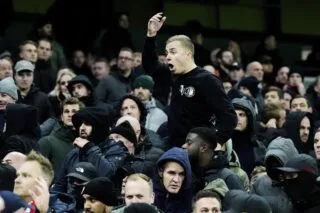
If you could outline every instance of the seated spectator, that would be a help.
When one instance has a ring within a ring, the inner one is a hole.
[[[221,213],[222,206],[220,198],[218,194],[210,191],[199,191],[196,195],[193,201],[193,213],[211,212],[214,213]]]
[[[277,87],[271,86],[269,87],[268,87],[264,94],[264,104],[274,103],[276,102],[280,102],[280,101],[283,97],[282,90]]]
[[[303,96],[298,95],[294,97],[291,100],[290,107],[290,111],[293,112],[297,111],[308,112],[312,113],[312,109],[308,102],[307,98]]]

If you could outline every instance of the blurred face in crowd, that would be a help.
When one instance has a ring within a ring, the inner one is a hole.
[[[31,44],[26,44],[24,45],[23,45],[22,49],[19,55],[21,59],[27,60],[33,63],[35,63],[36,62],[38,58],[37,47],[35,45]]]
[[[267,37],[264,42],[265,46],[267,50],[273,50],[275,49],[277,45],[275,36],[271,35]]]
[[[31,197],[29,191],[27,190],[31,190],[34,191],[36,186],[37,186],[36,181],[38,177],[42,177],[44,176],[42,170],[41,171],[41,166],[38,162],[34,161],[25,161],[27,162],[23,163],[17,171],[17,175],[15,180],[13,192],[21,197],[24,201],[29,202],[31,201]]]
[[[75,67],[81,68],[85,62],[86,61],[86,57],[84,52],[80,50],[77,50],[73,53],[72,62]]]
[[[52,24],[48,23],[46,24],[39,29],[41,35],[49,37],[51,37],[53,33]]]
[[[222,54],[222,55],[221,59],[218,59],[219,63],[223,65],[232,65],[233,61],[234,61],[232,52],[230,51],[224,51]]]
[[[278,70],[277,74],[276,79],[275,78],[276,82],[280,83],[284,85],[287,84],[288,80],[289,68],[287,67],[282,67]]]
[[[133,143],[123,136],[122,135],[115,133],[113,133],[109,135],[109,138],[118,142],[120,142],[127,148],[129,153],[131,154],[135,154],[134,153],[135,148],[134,143]]]
[[[198,134],[191,132],[189,132],[186,137],[186,140],[182,147],[184,149],[188,152],[189,159],[192,167],[196,167],[200,166],[200,159],[207,150],[207,146],[205,142],[200,138]]]
[[[310,126],[310,121],[308,117],[304,117],[301,122],[300,125],[300,140],[304,143],[306,143],[308,141],[310,132],[311,124]]]
[[[84,139],[88,139],[92,132],[93,127],[91,127],[93,126],[85,122],[83,123],[82,123],[79,129],[79,136]]]
[[[122,70],[123,71],[130,71],[132,70],[134,66],[133,59],[133,53],[131,51],[123,50],[122,52],[121,50],[118,56],[117,65],[118,69]]]
[[[300,98],[294,98],[291,103],[291,107],[290,111],[292,112],[299,111],[305,112],[309,112],[309,109],[308,104],[306,98],[300,97],[302,98],[298,97]]]
[[[125,99],[122,104],[121,111],[121,116],[128,115],[132,116],[138,120],[140,120],[140,116],[141,116],[139,108],[137,104],[134,100],[127,98],[129,99]]]
[[[252,95],[250,91],[247,87],[241,86],[240,85],[239,91],[243,93],[244,94],[248,95],[248,96],[252,97]]]
[[[0,110],[5,110],[7,105],[7,104],[11,103],[15,103],[17,101],[15,100],[10,96],[5,93],[0,93]]]
[[[194,205],[193,213],[221,213],[221,205],[219,201],[215,198],[211,197],[203,197],[196,201],[196,202]]]
[[[51,47],[51,43],[47,41],[43,40],[40,40],[38,46],[37,53],[38,51],[38,58],[46,61],[51,57],[52,53]]]
[[[264,103],[267,104],[272,103],[276,103],[280,101],[280,99],[279,95],[277,91],[269,91],[271,92],[267,92],[264,97]]]
[[[88,97],[91,93],[91,91],[82,83],[77,83],[72,86],[72,89],[73,87],[72,94],[73,96],[79,98],[84,97]]]
[[[292,97],[289,93],[284,93],[283,96],[282,102],[284,107],[286,110],[290,110],[290,104]]]
[[[230,70],[229,75],[232,81],[238,82],[239,81],[243,78],[245,74],[242,68],[235,70]]]
[[[72,117],[76,112],[80,110],[80,108],[79,104],[68,104],[63,106],[63,110],[61,115],[61,119],[65,126],[69,126],[72,127],[73,125],[72,121]]]
[[[256,62],[250,62],[252,63],[248,64],[247,68],[247,72],[249,76],[253,76],[257,78],[259,82],[260,81],[263,81],[264,74],[263,67],[261,64],[262,63]]]
[[[154,200],[153,190],[150,186],[147,181],[139,178],[140,179],[132,180],[128,180],[125,184],[124,195],[125,193],[125,202],[126,206],[127,206],[133,203],[143,203],[152,204]]]
[[[87,213],[105,213],[106,205],[105,205],[101,202],[97,200],[93,197],[87,194],[84,194],[83,197],[85,201],[84,204],[84,212]]]
[[[101,80],[102,79],[109,74],[110,70],[108,64],[106,62],[98,61],[99,62],[95,62],[92,68],[92,73],[94,77],[98,80]]]
[[[1,80],[7,77],[12,77],[13,75],[12,63],[9,60],[5,59],[0,59],[0,80]]]
[[[235,111],[237,115],[238,122],[236,127],[235,130],[240,131],[241,131],[241,132],[246,130],[248,125],[248,118],[244,110],[238,109],[235,110]]]
[[[229,92],[232,88],[232,86],[231,82],[223,82],[223,86],[226,93],[227,95]]]
[[[292,73],[289,77],[289,84],[295,86],[297,86],[302,83],[302,76],[298,73]]]
[[[140,88],[135,88],[134,91],[134,95],[136,96],[143,102],[149,101],[152,96],[152,94],[149,89],[144,89],[146,88],[138,87]]]
[[[159,55],[158,58],[159,62],[163,64],[167,64],[166,56],[164,55]]]
[[[134,56],[134,67],[137,67],[141,65],[142,61],[142,54],[140,53],[135,53]]]
[[[127,15],[126,14],[122,14],[119,18],[119,25],[121,28],[128,29],[129,27],[129,20]]]
[[[165,188],[167,191],[168,192],[172,194],[177,194],[180,190],[182,186],[183,182],[185,178],[185,174],[184,169],[179,163],[173,162],[168,162],[164,164],[163,171],[159,171],[160,177],[162,177],[163,184]]]
[[[269,74],[271,74],[273,71],[273,65],[270,61],[270,63],[264,63],[262,64],[263,70],[266,75]]]
[[[64,93],[68,93],[68,91],[67,87],[69,82],[72,78],[73,77],[67,74],[64,75],[63,74],[59,81],[59,87],[60,91]]]
[[[320,132],[317,132],[314,137],[314,149],[316,156],[316,157],[319,161],[320,157]]]
[[[34,78],[33,72],[29,71],[22,71],[15,74],[15,76],[16,84],[19,89],[23,91],[30,89],[33,82],[33,78]]]
[[[188,71],[185,66],[186,66],[186,61],[188,61],[193,60],[193,56],[191,51],[183,45],[181,41],[174,40],[166,44],[166,57],[167,61],[170,71],[174,74],[182,74]]]

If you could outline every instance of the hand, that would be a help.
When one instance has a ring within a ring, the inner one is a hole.
[[[300,83],[296,86],[298,87],[298,91],[301,96],[304,96],[306,92],[305,88],[303,83]]]
[[[28,190],[31,197],[34,202],[35,202],[36,206],[40,213],[45,213],[48,211],[49,207],[49,201],[50,197],[49,188],[47,182],[41,177],[37,177],[36,182],[36,186],[35,184],[34,190]]]
[[[147,35],[148,37],[152,37],[156,36],[157,33],[161,28],[166,19],[162,12],[161,12],[151,17],[148,23],[148,28]]]
[[[88,143],[90,142],[86,139],[85,139],[78,137],[74,140],[73,145],[74,145],[80,148],[82,148]]]

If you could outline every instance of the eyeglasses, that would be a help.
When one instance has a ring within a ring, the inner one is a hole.
[[[130,60],[131,61],[134,59],[132,58],[119,56],[118,59],[119,60],[123,60],[121,59],[128,61]]]

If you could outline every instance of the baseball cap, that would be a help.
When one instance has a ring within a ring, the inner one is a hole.
[[[67,177],[71,177],[87,182],[94,178],[98,176],[96,167],[91,164],[92,163],[86,162],[79,162],[73,167],[71,172],[67,175]]]
[[[290,159],[285,163],[283,167],[278,167],[276,168],[277,170],[290,173],[295,172],[305,172],[313,174],[317,176],[318,176],[318,169],[316,160],[310,156],[305,154],[300,154]]]
[[[35,68],[35,67],[30,61],[26,60],[22,60],[18,61],[15,65],[14,69],[17,73],[23,71],[29,71],[33,72]]]
[[[10,191],[0,191],[0,198],[1,196],[4,201],[5,205],[5,210],[1,212],[6,213],[11,213],[16,211],[22,208],[27,209],[25,208],[30,208],[32,209],[33,207],[29,205],[17,195]]]

